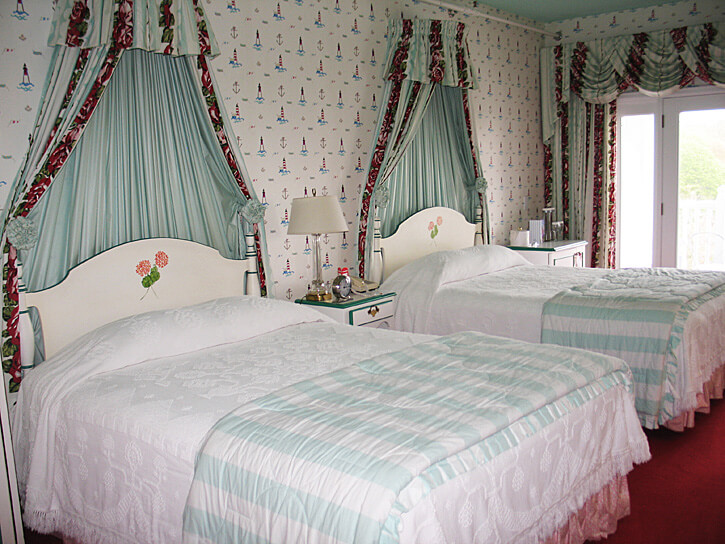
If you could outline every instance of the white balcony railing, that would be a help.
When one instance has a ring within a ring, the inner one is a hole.
[[[677,254],[677,268],[725,270],[725,186],[720,186],[716,200],[679,200]]]

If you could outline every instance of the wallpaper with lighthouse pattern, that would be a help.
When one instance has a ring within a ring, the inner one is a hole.
[[[338,197],[350,229],[348,233],[323,237],[324,279],[333,278],[339,266],[356,266],[356,235],[361,189],[365,181],[377,120],[384,105],[382,76],[388,17],[463,18],[469,29],[469,44],[480,87],[470,95],[484,174],[489,182],[489,205],[495,243],[508,243],[508,232],[539,216],[543,205],[543,177],[538,78],[538,52],[542,35],[478,17],[459,15],[412,0],[202,0],[222,52],[211,64],[255,190],[267,208],[265,222],[275,296],[292,299],[303,295],[312,276],[310,242],[305,236],[287,236],[286,227],[292,198],[320,193]],[[0,197],[3,201],[22,161],[40,97],[50,52],[45,44],[53,5],[42,0],[0,1]]]

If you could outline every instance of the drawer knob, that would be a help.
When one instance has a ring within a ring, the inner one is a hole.
[[[380,311],[378,306],[376,305],[377,306],[373,306],[368,309],[368,314],[372,316],[373,318]]]

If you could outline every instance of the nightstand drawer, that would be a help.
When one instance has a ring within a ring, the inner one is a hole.
[[[296,303],[313,306],[320,312],[340,323],[356,326],[383,326],[386,319],[390,322],[386,325],[390,327],[392,322],[396,293],[355,294],[347,301],[329,301],[323,302],[298,299]]]
[[[376,301],[370,303],[350,310],[349,314],[350,324],[357,326],[363,325],[391,317],[393,314],[394,300],[391,298],[386,300]]]

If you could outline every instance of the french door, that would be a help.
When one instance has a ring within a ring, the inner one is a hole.
[[[725,269],[725,91],[710,86],[684,89],[667,98],[652,98],[640,94],[622,95],[618,101],[618,181],[619,185],[618,214],[618,265],[622,267],[645,266],[662,266],[695,269]]]

